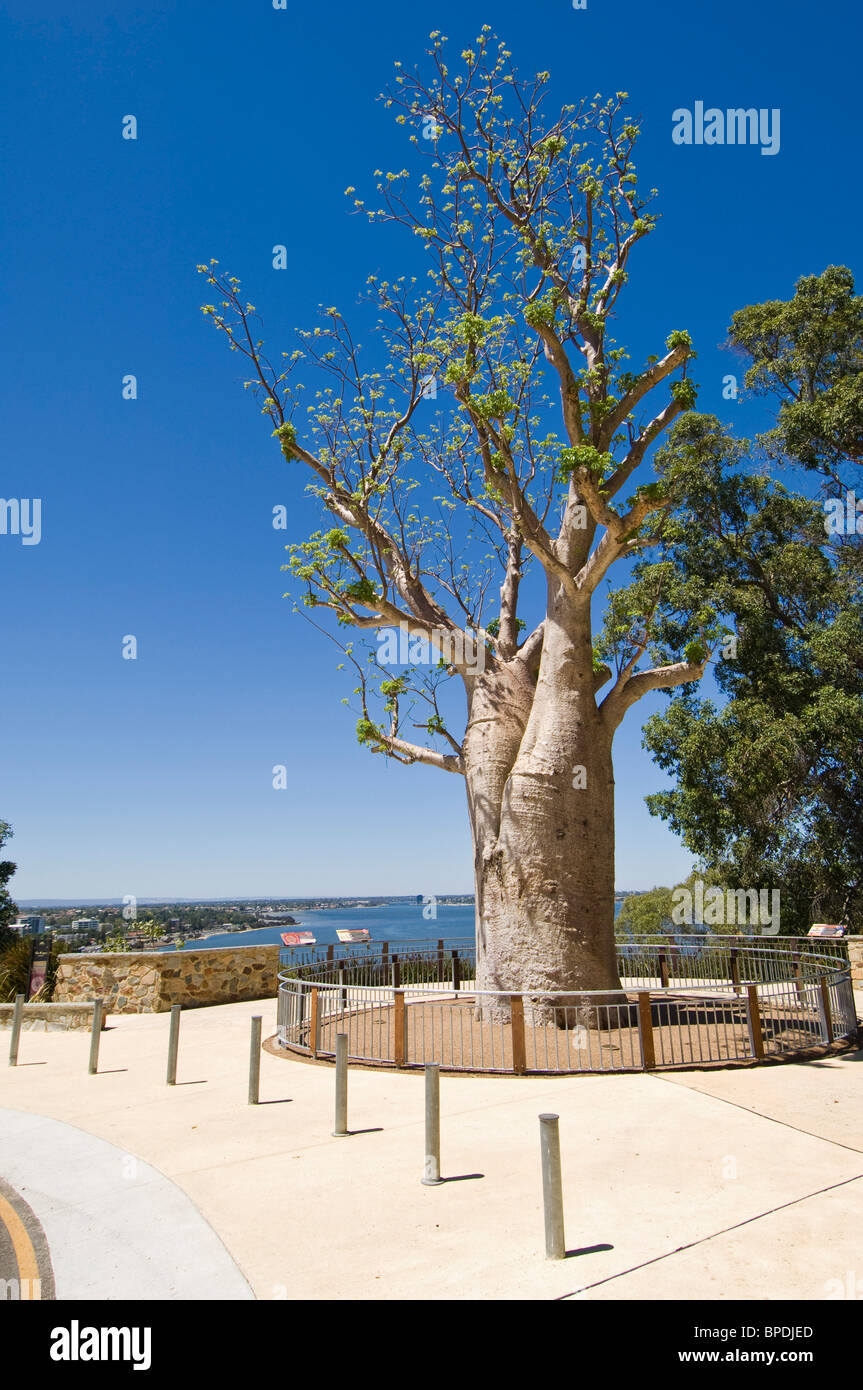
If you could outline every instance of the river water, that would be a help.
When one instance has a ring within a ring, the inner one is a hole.
[[[308,929],[316,936],[318,944],[338,943],[337,929],[368,928],[372,943],[421,941],[461,937],[473,940],[475,927],[474,905],[423,904],[406,902],[364,908],[325,909],[293,912],[297,926],[285,924],[239,932],[235,931],[210,935],[204,940],[189,940],[182,949],[191,949],[281,942],[281,933]],[[432,910],[437,914],[433,917],[423,917]],[[615,916],[619,910],[620,904],[615,905]]]

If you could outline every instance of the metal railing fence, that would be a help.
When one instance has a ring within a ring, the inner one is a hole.
[[[849,966],[836,951],[820,952],[821,942],[795,939],[698,938],[663,941],[653,938],[617,944],[622,991],[506,992],[476,988],[474,942],[399,943],[398,952],[383,948],[304,962],[280,975],[277,1033],[281,1045],[318,1057],[334,1056],[336,1033],[347,1033],[349,1057],[358,1062],[409,1067],[437,1064],[444,1070],[522,1074],[624,1071],[739,1061],[794,1052],[857,1035],[857,1021]]]

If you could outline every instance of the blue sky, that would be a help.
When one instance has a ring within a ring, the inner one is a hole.
[[[442,30],[459,50],[488,22],[508,42],[522,71],[551,70],[556,103],[625,89],[645,124],[638,170],[660,193],[661,226],[633,263],[616,333],[638,360],[681,326],[694,336],[701,406],[751,432],[767,423],[761,404],[722,402],[721,379],[734,365],[719,348],[732,311],[748,302],[791,295],[795,279],[836,262],[856,267],[861,198],[856,145],[858,70],[857,6],[735,1],[688,6],[595,0],[579,12],[566,0],[305,6],[275,11],[270,0],[192,0],[126,5],[6,0],[0,29],[5,225],[2,236],[5,343],[2,496],[43,499],[43,536],[36,547],[0,535],[4,731],[0,815],[13,823],[19,897],[459,892],[473,887],[462,780],[425,768],[391,766],[358,747],[335,650],[284,601],[283,545],[315,528],[317,517],[240,382],[240,369],[198,311],[206,296],[194,265],[212,256],[242,280],[275,351],[294,325],[312,326],[317,303],[336,303],[348,314],[368,273],[412,269],[412,240],[350,218],[344,187],[370,188],[373,168],[403,167],[408,139],[375,97],[398,60],[420,62],[430,29]],[[640,725],[661,696],[633,709],[616,743],[618,886],[647,887],[685,874],[691,859],[642,801],[665,781],[640,748]],[[781,108],[781,150],[673,145],[671,112],[695,104]],[[271,528],[272,506],[289,506],[288,536]],[[288,270],[272,270],[273,244],[288,245]],[[140,398],[123,401],[121,378],[136,374]],[[138,637],[138,660],[121,659],[124,635]],[[139,120],[137,141],[120,138],[126,113]],[[273,765],[288,766],[287,790],[272,789]]]

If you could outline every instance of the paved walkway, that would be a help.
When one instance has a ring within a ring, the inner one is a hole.
[[[0,1300],[35,1301],[49,1300],[54,1298],[54,1280],[47,1240],[42,1227],[28,1203],[7,1183],[0,1178]]]
[[[252,1299],[252,1291],[216,1234],[181,1188],[139,1158],[68,1123],[18,1111],[0,1110],[0,1171],[13,1185],[19,1198],[24,1194],[53,1266],[54,1293],[43,1277],[41,1297],[104,1299]],[[0,1189],[0,1218],[4,1214]]]
[[[261,1106],[246,1105],[249,1018],[262,1012],[265,1038],[275,1029],[275,1001],[189,1011],[182,1016],[177,1087],[165,1086],[168,1015],[112,1017],[102,1040],[99,1075],[87,1075],[88,1035],[22,1033],[19,1068],[0,1067],[0,1103],[19,1115],[1,1117],[0,1172],[23,1194],[45,1226],[61,1296],[101,1296],[94,1287],[139,1297],[243,1297],[248,1282],[257,1298],[440,1299],[831,1298],[863,1277],[859,1235],[863,1198],[863,1051],[817,1062],[748,1070],[551,1078],[441,1078],[443,1186],[422,1187],[423,1082],[421,1073],[350,1071],[348,1139],[332,1139],[333,1070],[262,1054]],[[537,1114],[560,1113],[568,1258],[560,1263],[544,1259]],[[70,1208],[77,1203],[89,1222],[95,1270],[78,1258]],[[99,1140],[111,1187],[93,1177],[88,1135]],[[155,1257],[138,1259],[137,1239],[159,1224]],[[28,1116],[47,1116],[74,1128],[62,1139]],[[62,1157],[52,1170],[43,1166],[55,1142]],[[207,1230],[215,1256],[203,1254]]]

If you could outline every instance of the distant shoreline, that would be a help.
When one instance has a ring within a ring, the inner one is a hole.
[[[276,924],[257,923],[253,925],[237,926],[231,926],[230,930],[208,930],[203,936],[189,936],[183,937],[183,942],[194,941],[203,942],[218,936],[242,934],[255,931],[266,930],[279,930],[282,926],[287,932],[303,927],[300,922]]]
[[[17,910],[31,912],[40,909],[48,911],[81,910],[88,908],[121,909],[124,903],[119,899],[82,898],[78,899],[34,898],[17,898]],[[284,903],[284,899],[262,899],[247,897],[230,899],[164,898],[138,897],[138,907],[166,908],[171,906],[210,908],[222,907],[228,909],[244,903]],[[343,910],[397,906],[414,903],[417,896],[383,898],[379,901],[356,900],[341,898],[312,902],[302,899],[302,905],[292,910],[307,912]],[[475,901],[473,895],[438,895],[437,900],[439,906],[472,906]],[[615,890],[615,900],[651,891],[652,890]],[[281,909],[291,911],[289,904]]]

